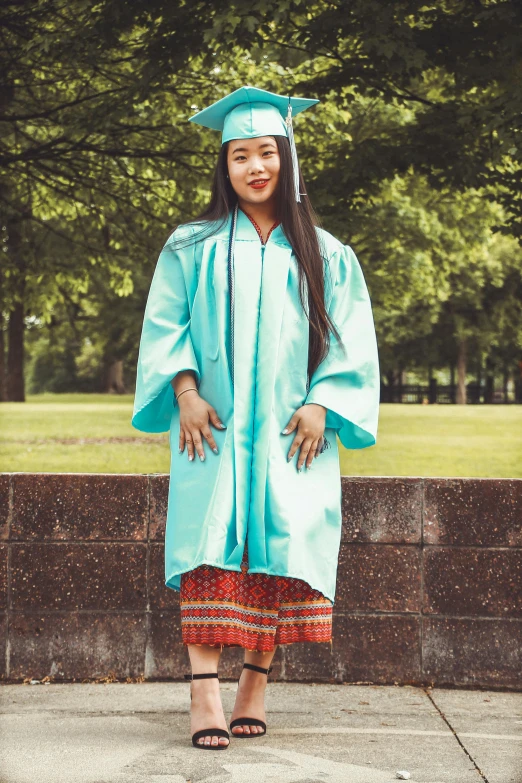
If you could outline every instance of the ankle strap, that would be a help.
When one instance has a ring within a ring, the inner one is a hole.
[[[243,668],[245,668],[262,673],[267,675],[272,671],[273,667],[271,666],[267,669],[262,667],[247,663],[244,663]]]
[[[218,678],[218,673],[214,672],[212,673],[189,674],[184,675],[185,679],[191,681],[197,679]]]

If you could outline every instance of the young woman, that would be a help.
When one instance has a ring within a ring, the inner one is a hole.
[[[191,742],[201,749],[225,749],[231,741],[220,699],[217,670],[222,647],[239,645],[245,649],[245,660],[229,729],[235,737],[256,738],[265,734],[264,690],[277,644],[330,640],[341,526],[341,487],[337,438],[350,450],[372,446],[376,440],[379,394],[378,358],[370,298],[354,251],[318,226],[298,165],[290,117],[318,101],[283,96],[245,86],[192,117],[192,121],[222,131],[222,144],[214,175],[210,204],[198,218],[175,229],[160,253],[144,313],[132,426],[147,432],[170,431],[171,459],[165,550],[165,584],[180,592],[182,637],[191,659]]]

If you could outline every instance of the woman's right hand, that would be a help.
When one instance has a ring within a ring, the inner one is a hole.
[[[188,454],[188,459],[193,461],[196,450],[202,462],[206,458],[203,446],[203,438],[205,438],[214,452],[218,454],[218,448],[211,431],[209,423],[221,429],[227,428],[221,421],[215,409],[199,395],[198,391],[191,389],[179,397],[178,403],[180,410],[180,421],[179,454],[183,453],[186,443]]]

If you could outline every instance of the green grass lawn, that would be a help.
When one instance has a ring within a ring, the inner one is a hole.
[[[168,433],[153,435],[136,431],[130,424],[133,396],[70,394],[63,395],[46,394],[28,397],[25,403],[0,403],[0,472],[161,473],[169,472],[169,452]],[[381,405],[377,446],[358,451],[347,451],[341,447],[341,467],[343,475],[522,477],[522,406],[459,406]]]

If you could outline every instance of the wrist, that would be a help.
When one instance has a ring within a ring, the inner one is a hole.
[[[175,394],[178,395],[183,391],[190,388],[198,387],[198,384],[196,376],[193,370],[181,370],[174,375],[170,382]]]
[[[323,411],[326,416],[327,410],[327,408],[319,403],[313,402],[305,402],[305,404],[310,405],[315,405],[319,407],[323,410]]]
[[[184,403],[184,397],[189,398],[189,393],[195,394],[199,395],[198,389],[195,387],[187,387],[186,389],[182,389],[176,395],[176,399],[180,405]]]

